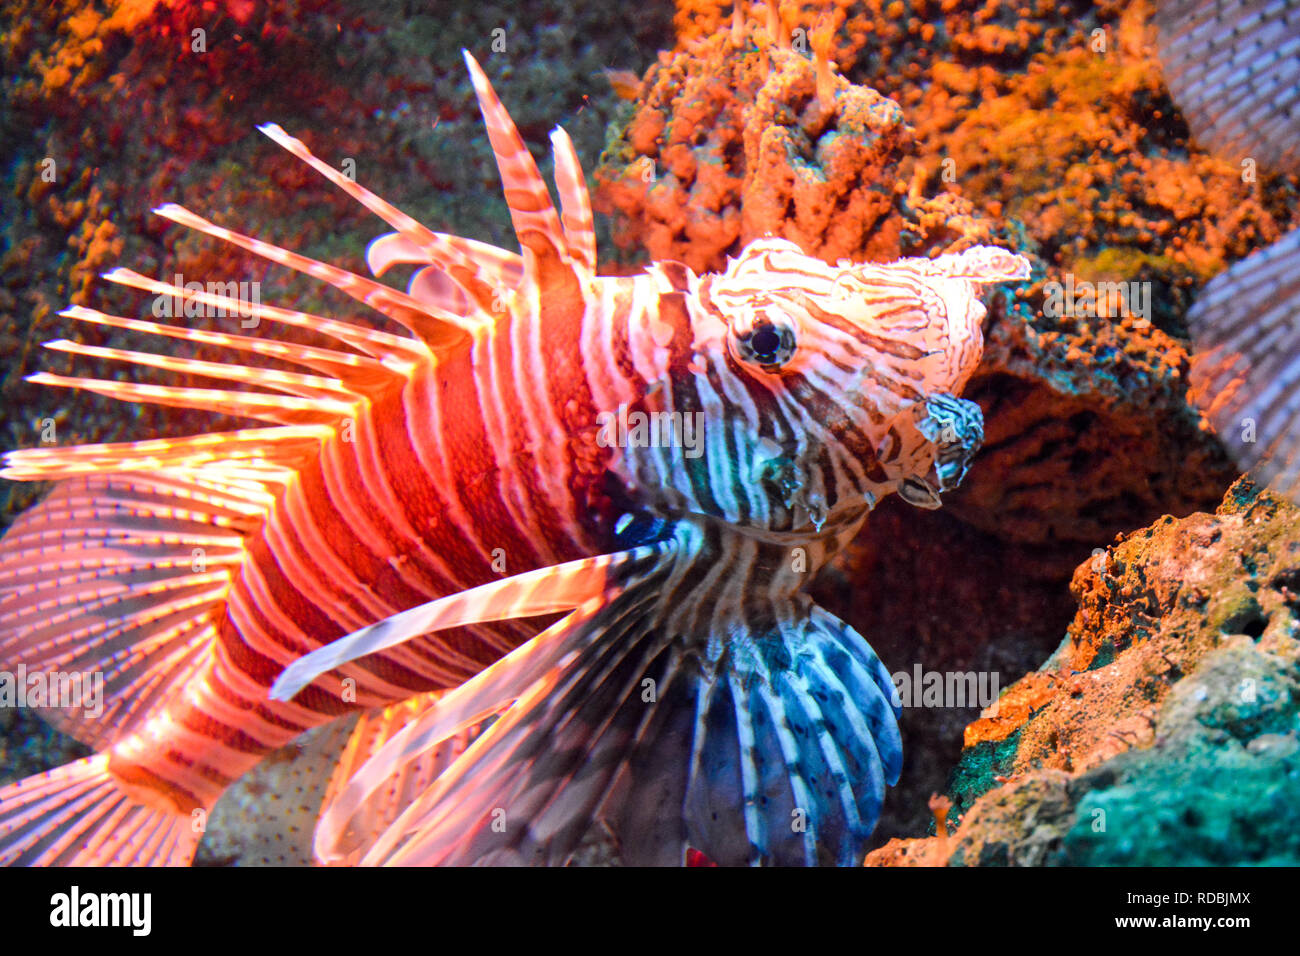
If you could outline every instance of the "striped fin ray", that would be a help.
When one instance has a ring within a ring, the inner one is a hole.
[[[422,343],[430,349],[453,345],[462,340],[468,330],[461,326],[462,318],[440,313],[435,315],[428,307],[407,295],[375,281],[216,225],[177,204],[169,203],[154,210],[156,214],[205,234],[228,242],[273,262],[323,281],[357,301],[396,321],[418,338],[411,346]]]
[[[0,788],[0,865],[53,866],[63,865],[94,866],[156,865],[185,866],[192,860],[201,833],[191,826],[191,818],[133,803],[112,781],[108,771],[109,755],[103,752]]]
[[[234,477],[242,465],[260,468],[258,481],[263,484],[271,475],[267,468],[295,470],[316,456],[321,442],[334,433],[332,428],[316,425],[302,425],[238,430],[177,439],[159,439],[131,442],[90,444],[61,448],[23,449],[7,453],[0,477],[12,480],[50,480],[115,471],[208,470],[210,477],[217,468],[228,477]]]
[[[356,394],[369,394],[394,380],[394,373],[372,358],[341,351],[250,336],[177,326],[112,315],[82,306],[72,306],[60,312],[61,316],[93,324],[103,325],[205,345],[245,352],[298,365],[337,379]]]
[[[1300,2],[1284,0],[1160,0],[1155,16],[1159,51],[1167,85],[1196,138],[1208,149],[1235,163],[1251,157],[1263,168],[1275,168],[1294,173],[1300,170]]]
[[[602,594],[608,586],[607,576],[627,573],[627,569],[658,558],[665,550],[665,545],[646,545],[627,551],[578,560],[525,573],[475,587],[415,607],[353,633],[305,655],[286,668],[271,688],[270,697],[287,701],[317,677],[344,664],[429,633],[460,626],[568,611]]]
[[[301,141],[291,136],[276,124],[264,124],[259,130],[326,178],[396,230],[395,236],[383,236],[373,242],[367,252],[368,265],[378,277],[394,262],[422,261],[437,265],[450,274],[482,308],[477,314],[441,312],[439,317],[467,333],[476,332],[488,318],[486,303],[490,303],[495,287],[512,274],[518,277],[518,258],[489,246],[436,233],[314,156]],[[432,348],[436,343],[426,339]]]
[[[608,820],[617,834],[629,834],[641,862],[668,863],[667,855],[685,852],[679,843],[669,850],[644,833],[668,835],[685,808],[685,842],[720,865],[801,865],[858,863],[883,802],[885,785],[895,783],[901,770],[901,745],[889,676],[870,647],[854,630],[817,607],[805,606],[803,619],[787,620],[779,628],[732,652],[719,665],[717,678],[701,683],[676,706],[694,718],[693,748],[686,768],[678,755],[658,753],[649,737],[630,758],[628,794]],[[673,799],[654,801],[654,780],[662,791]]]
[[[512,120],[474,57],[466,50],[464,55],[502,180],[504,193],[516,234],[523,250],[525,279],[544,292],[552,287],[572,285],[574,264],[581,261],[582,252],[573,250],[536,164]]]
[[[408,286],[408,295],[438,310],[474,317],[486,326],[491,324],[504,309],[504,304],[522,282],[523,266],[519,256],[486,244],[443,234],[430,233],[437,242],[437,248],[418,246],[401,234],[391,233],[374,240],[367,249],[368,264],[376,275],[383,275],[394,263],[424,265],[412,278]]]
[[[427,360],[428,354],[419,342],[362,326],[277,307],[241,302],[223,295],[186,289],[172,284],[146,277],[128,269],[119,267],[103,275],[105,279],[126,286],[158,294],[177,296],[186,301],[193,301],[236,314],[242,308],[255,317],[325,334],[377,360],[386,367],[392,367],[394,376],[406,374],[415,363]]]
[[[422,752],[414,759],[397,769],[367,800],[360,812],[348,818],[348,828],[338,841],[337,849],[344,855],[333,862],[339,865],[352,865],[358,862],[360,849],[374,840],[444,771],[462,754],[481,731],[480,725],[474,725]],[[335,762],[320,812],[325,813],[346,787],[353,775],[407,725],[420,719],[442,697],[442,692],[431,692],[362,715]]]
[[[418,244],[400,233],[388,233],[372,241],[366,252],[367,262],[375,276],[382,276],[393,264],[425,264],[441,266],[445,271],[457,266],[480,271],[491,285],[516,286],[521,281],[523,272],[522,260],[518,255],[475,240],[442,233],[428,232],[422,244]]]
[[[505,708],[516,696],[549,673],[589,635],[589,629],[578,625],[611,602],[602,597],[607,586],[619,589],[611,601],[619,602],[619,595],[634,591],[640,600],[654,596],[643,587],[630,587],[631,583],[662,576],[680,544],[672,539],[612,555],[572,563],[570,572],[555,576],[548,586],[535,572],[477,589],[481,596],[505,585],[524,598],[489,611],[498,617],[536,615],[539,608],[581,607],[438,700],[419,719],[408,722],[361,768],[322,816],[317,835],[317,856],[331,862],[352,857],[357,849],[343,834],[366,829],[351,822],[355,816],[373,817],[376,813],[367,806],[384,785],[412,761]],[[461,621],[445,618],[447,627]],[[481,597],[472,602],[482,606]]]
[[[1192,369],[1193,398],[1208,416],[1239,465],[1256,472],[1279,491],[1300,501],[1300,326],[1295,319],[1300,313],[1300,231],[1294,231],[1273,245],[1245,258],[1207,284],[1187,316],[1198,351]]]
[[[0,543],[0,658],[10,667],[43,674],[50,690],[40,711],[48,721],[102,753],[0,789],[0,863],[54,865],[187,865],[199,840],[193,814],[211,807],[221,789],[211,765],[202,761],[208,731],[171,719],[179,701],[208,715],[218,700],[210,685],[231,580],[244,563],[247,537],[257,532],[275,498],[269,487],[274,467],[252,460],[246,468],[227,471],[221,461],[168,470],[80,475],[60,481],[45,500],[19,517]],[[193,774],[176,787],[161,778],[157,789],[130,761],[145,748]],[[166,750],[157,744],[167,727]]]
[[[345,409],[351,409],[354,396],[337,379],[227,363],[219,363],[123,349],[93,346],[65,339],[58,339],[44,343],[44,347],[51,350],[89,357],[118,361],[148,367],[224,380],[232,383],[264,387],[309,400],[321,400],[328,409],[329,403],[343,401]]]
[[[37,384],[83,389],[124,401],[221,412],[227,414],[289,425],[333,423],[350,415],[355,407],[353,403],[330,400],[310,399],[259,392],[154,385],[44,373],[37,373],[27,377],[27,381]]]
[[[573,143],[567,132],[558,126],[550,135],[553,148],[556,181],[561,200],[562,222],[570,253],[578,267],[589,276],[596,274],[596,244],[592,208],[585,177]]]
[[[392,751],[383,751],[352,782],[367,789],[384,769],[509,704],[499,718],[365,853],[363,864],[428,865],[562,863],[583,835],[618,766],[633,711],[613,712],[612,702],[636,701],[636,719],[647,714],[636,690],[654,655],[667,639],[646,640],[667,567],[663,565],[609,600],[593,599],[484,673],[482,686],[459,689],[446,696],[443,712],[407,728]],[[501,810],[505,815],[504,833],[491,826]],[[599,730],[612,729],[602,743]]]
[[[42,713],[52,724],[99,749],[131,733],[158,703],[188,684],[206,664],[233,571],[242,563],[245,537],[259,527],[270,498],[228,493],[217,482],[205,488],[185,472],[150,474],[93,474],[61,481],[43,502],[19,516],[0,544],[0,657],[11,669],[21,663],[31,672],[102,675],[102,713],[87,706],[45,708]]]

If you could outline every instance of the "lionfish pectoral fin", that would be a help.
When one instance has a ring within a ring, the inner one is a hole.
[[[891,679],[865,641],[844,623],[808,604],[803,619],[748,640],[727,634],[723,656],[711,664],[660,625],[664,574],[654,574],[611,597],[593,600],[442,701],[416,725],[409,725],[351,781],[354,792],[318,830],[317,852],[324,857],[373,789],[403,760],[504,703],[500,716],[364,853],[363,864],[563,864],[598,819],[615,835],[623,862],[635,865],[681,865],[692,848],[721,864],[857,863],[879,814],[886,785],[897,781],[902,763]]]
[[[323,860],[337,859],[355,848],[339,844],[385,779],[430,748],[496,713],[499,718],[381,834],[371,840],[361,859],[362,864],[561,863],[567,858],[603,798],[629,740],[650,712],[640,698],[642,678],[668,659],[666,637],[652,633],[653,610],[673,562],[663,548],[643,563],[641,573],[627,574],[616,588],[603,592],[443,698],[416,721],[405,726],[355,776],[317,828],[316,853]]]
[[[392,822],[394,804],[387,792],[393,781],[409,779],[417,763],[427,760],[431,751],[445,751],[447,741],[461,734],[477,735],[476,725],[510,707],[518,696],[540,685],[587,642],[604,633],[599,626],[587,627],[585,622],[626,613],[627,603],[653,600],[658,592],[646,582],[660,581],[672,566],[681,542],[668,538],[607,555],[531,572],[430,603],[396,629],[413,637],[431,622],[444,628],[469,620],[501,619],[578,608],[573,612],[454,690],[422,699],[417,714],[409,714],[346,784],[333,795],[317,827],[316,855],[323,862],[355,861],[360,850],[377,842],[374,821]],[[432,765],[442,771],[442,757],[435,757]],[[293,681],[319,668],[319,662]],[[428,800],[428,788],[418,803]],[[450,766],[464,766],[459,759]]]
[[[473,725],[423,751],[394,770],[356,812],[346,817],[347,827],[332,844],[336,854],[330,862],[340,865],[353,865],[359,861],[361,850],[376,839],[469,745],[481,731],[481,725]],[[344,792],[353,776],[394,737],[408,725],[419,720],[436,705],[445,692],[433,691],[361,715],[333,766],[317,820],[323,815],[338,816],[330,810]]]
[[[865,640],[845,623],[810,603],[805,618],[731,644],[710,675],[680,661],[669,664],[658,684],[658,703],[628,752],[622,772],[600,814],[618,840],[624,862],[631,864],[681,864],[689,848],[720,865],[858,865],[878,818],[887,786],[896,783],[902,768],[897,698],[890,676]]]
[[[203,830],[192,825],[192,817],[137,803],[118,787],[109,770],[109,754],[101,753],[13,783],[0,790],[0,865],[132,866],[137,865],[187,866],[191,862]]]
[[[485,584],[417,606],[347,635],[296,660],[277,678],[269,693],[273,699],[288,700],[319,676],[344,664],[414,638],[448,628],[570,611],[603,593],[615,579],[621,580],[645,566],[657,563],[673,546],[671,541],[546,567]]]

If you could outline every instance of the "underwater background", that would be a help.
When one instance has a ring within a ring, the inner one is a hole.
[[[1189,396],[1188,308],[1208,279],[1299,225],[1297,179],[1200,151],[1164,84],[1148,2],[781,2],[778,50],[747,41],[772,22],[761,4],[737,27],[730,3],[581,3],[7,2],[0,17],[3,74],[0,278],[3,449],[37,446],[52,419],[58,445],[199,433],[218,419],[25,383],[37,369],[67,373],[71,359],[38,347],[61,336],[129,348],[130,335],[58,317],[68,303],[142,315],[141,298],[96,279],[117,264],[156,276],[238,276],[262,282],[263,300],[329,315],[347,300],[205,237],[170,228],[148,210],[171,201],[304,254],[364,272],[364,247],[379,229],[370,216],[253,130],[276,121],[332,163],[354,160],[356,179],[432,228],[513,248],[509,218],[459,49],[477,55],[550,180],[547,133],[558,124],[572,135],[594,191],[602,269],[619,273],[662,258],[716,270],[749,239],[770,231],[831,262],[942,254],[987,241],[1031,256],[1034,275],[990,306],[983,363],[964,395],[984,410],[986,442],[962,486],[934,513],[886,499],[814,590],[820,603],[864,634],[892,673],[995,674],[1003,692],[996,706],[905,706],[903,779],[888,793],[870,865],[1300,863],[1300,842],[1288,812],[1300,802],[1300,511],[1240,475]],[[318,729],[230,790],[212,815],[199,863],[306,863],[313,815],[347,726]],[[89,753],[21,709],[0,709],[0,784]],[[1149,289],[1149,315],[1105,308],[1061,313],[1052,290],[1107,281]],[[854,88],[827,123],[791,106],[819,51]],[[42,493],[38,485],[3,482],[3,525]],[[583,861],[615,862],[595,833]]]

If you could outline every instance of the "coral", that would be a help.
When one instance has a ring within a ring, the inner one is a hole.
[[[834,0],[827,2],[780,2],[781,29],[791,36],[826,15],[836,24],[830,58],[849,81],[870,87],[897,102],[915,133],[915,153],[900,165],[903,176],[934,188],[963,193],[983,214],[1021,222],[1047,263],[1094,281],[1094,259],[1122,250],[1131,260],[1149,259],[1157,280],[1184,293],[1253,249],[1269,244],[1297,223],[1295,181],[1224,162],[1189,147],[1187,129],[1163,85],[1153,49],[1152,4],[1104,0],[1094,5],[996,0]],[[701,48],[719,33],[730,5],[717,0],[679,0],[676,22],[680,51]],[[751,11],[751,20],[765,19],[764,7]]]
[[[1230,489],[1216,513],[1164,519],[1126,537],[1077,568],[1071,587],[1080,605],[1063,643],[1043,666],[1017,683],[966,732],[966,746],[948,792],[963,818],[951,841],[950,865],[1015,864],[1197,865],[1251,862],[1293,864],[1300,859],[1300,842],[1286,816],[1300,794],[1300,645],[1295,636],[1300,602],[1294,589],[1300,581],[1300,511],[1242,478]],[[869,862],[884,865],[937,861],[932,837],[919,844],[898,841],[874,853]]]
[[[841,259],[885,261],[920,252],[956,251],[989,237],[995,231],[957,197],[936,205],[914,195],[915,209],[905,200],[907,185],[899,164],[913,147],[912,135],[897,104],[868,87],[849,84],[795,49],[782,47],[764,24],[748,19],[662,57],[646,74],[641,95],[626,122],[613,128],[596,177],[598,210],[616,213],[614,240],[622,246],[644,248],[650,258],[680,260],[698,271],[717,270],[748,241],[766,234],[783,236],[829,263]],[[820,47],[832,33],[826,27],[812,38]]]
[[[837,76],[833,110],[824,108],[816,94],[817,80],[811,62],[793,51],[772,50],[773,69],[747,113],[744,127],[745,173],[741,196],[741,242],[766,234],[781,235],[799,244],[805,251],[831,262],[843,258],[885,260],[896,256],[902,222],[894,214],[894,168],[911,136],[898,105],[866,87],[853,87]]]

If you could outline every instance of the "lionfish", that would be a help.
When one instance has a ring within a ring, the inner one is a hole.
[[[831,267],[778,238],[755,239],[717,275],[662,261],[631,277],[597,276],[592,210],[576,150],[561,128],[552,133],[559,213],[532,157],[476,61],[465,52],[521,253],[431,231],[323,162],[274,124],[260,129],[390,226],[366,251],[376,279],[397,263],[418,265],[406,292],[236,233],[171,204],[160,215],[322,280],[403,326],[409,334],[181,288],[117,268],[106,279],[155,294],[177,296],[327,336],[333,348],[199,330],[70,308],[75,319],[275,359],[294,371],[52,342],[63,351],[206,376],[232,387],[207,389],[37,374],[34,380],[133,401],[223,411],[265,425],[189,438],[13,451],[4,477],[57,482],[0,540],[0,660],[34,669],[105,673],[104,714],[47,708],[51,721],[96,749],[95,755],[0,789],[0,860],[25,864],[188,864],[206,812],[232,781],[307,729],[355,711],[386,715],[347,759],[360,768],[323,811],[315,847],[320,860],[371,863],[564,863],[595,820],[606,826],[629,864],[680,864],[695,852],[718,864],[858,862],[902,759],[891,677],[861,635],[811,601],[804,586],[891,491],[924,508],[960,481],[983,436],[979,407],[956,397],[982,355],[980,286],[1028,277],[1027,259],[987,245],[929,259]],[[666,425],[697,422],[694,447]]]
[[[1300,229],[1245,258],[1209,282],[1187,315],[1198,351],[1193,369],[1195,398],[1238,463],[1300,502],[1300,335]],[[1300,173],[1300,1],[1283,0],[1162,0],[1156,17],[1160,53],[1169,89],[1199,143],[1223,158],[1295,175]]]

